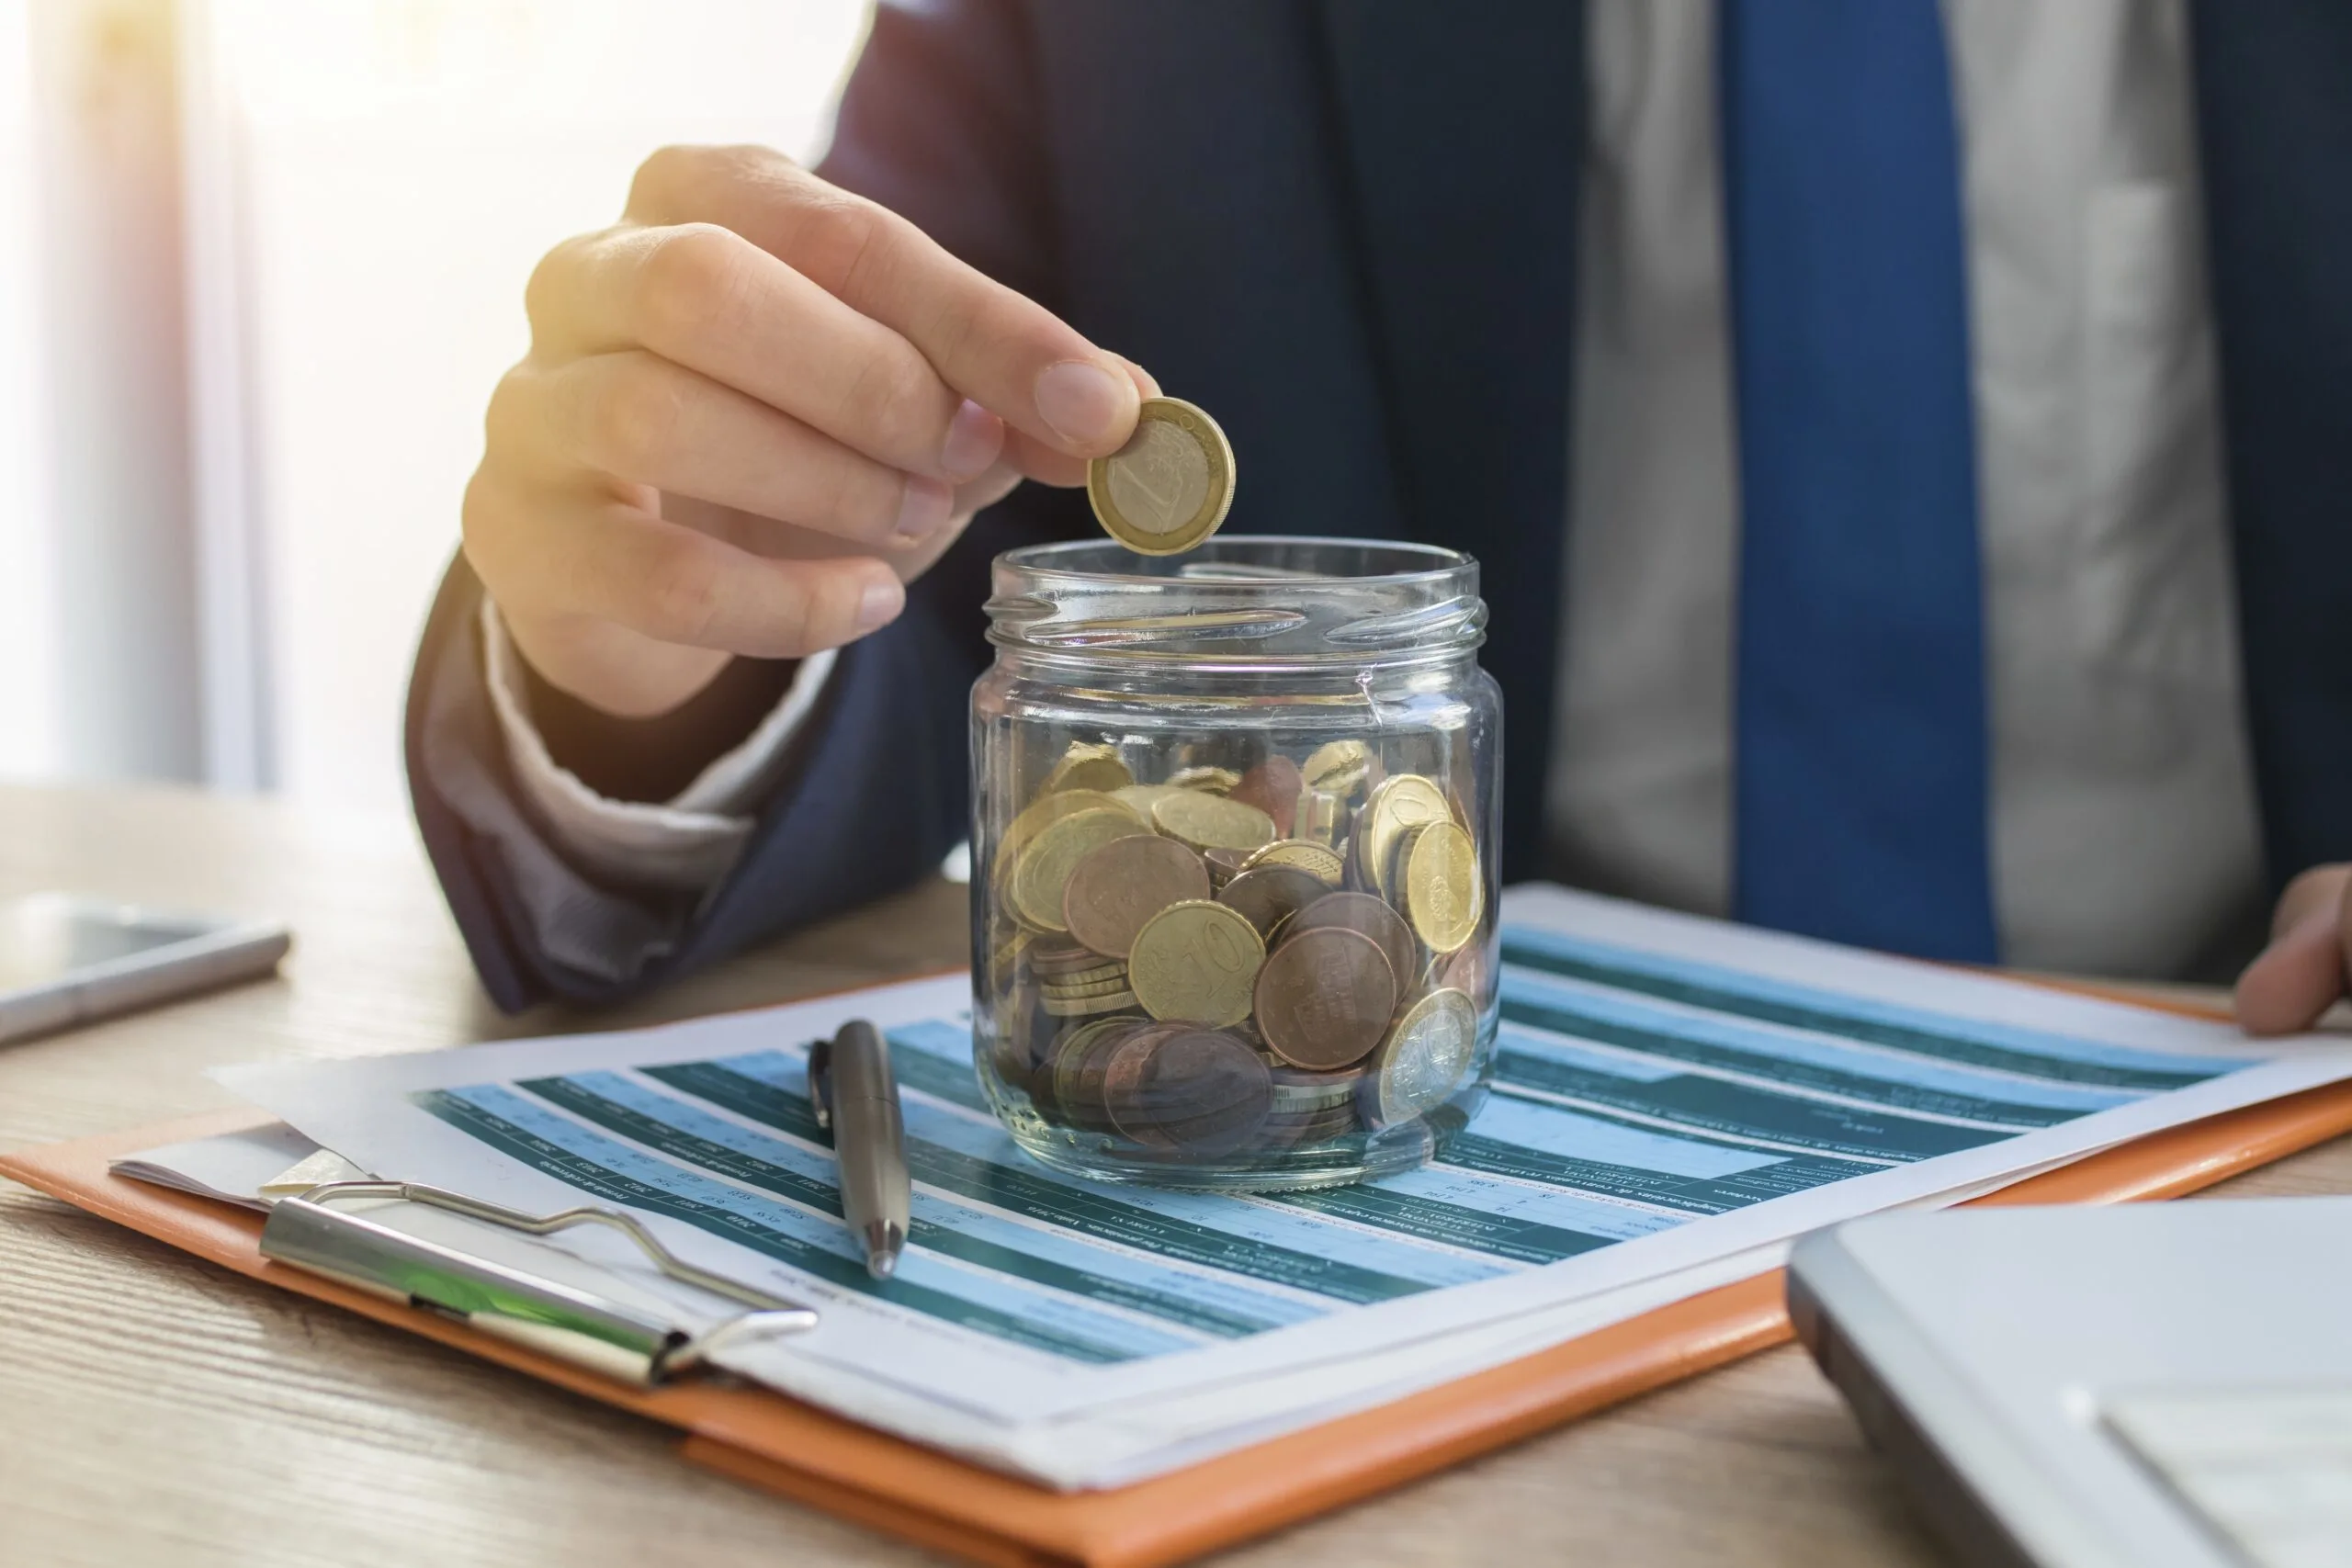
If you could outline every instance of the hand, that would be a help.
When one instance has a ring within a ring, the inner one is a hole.
[[[621,223],[559,244],[539,265],[526,293],[533,346],[500,383],[487,413],[485,454],[464,498],[464,548],[526,658],[551,684],[625,717],[665,713],[701,689],[734,656],[797,657],[852,640],[889,622],[904,608],[904,584],[931,566],[976,513],[1027,477],[1060,486],[1083,483],[1086,459],[1115,451],[1129,436],[1151,379],[1026,299],[962,264],[906,220],[761,149],[664,149],[639,169]]]
[[[2245,970],[2236,986],[2236,1011],[2248,1032],[2262,1035],[2293,1032],[2309,1027],[2352,987],[2352,867],[2342,863],[2313,868],[2298,876],[2284,891],[2274,915],[2271,945]]]

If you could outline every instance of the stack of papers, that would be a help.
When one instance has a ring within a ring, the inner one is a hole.
[[[883,1428],[1066,1490],[1118,1485],[1504,1362],[1706,1288],[1778,1267],[1796,1235],[1876,1209],[1956,1201],[2149,1132],[2352,1075],[2352,1051],[2311,1039],[2252,1043],[2229,1028],[1538,886],[1504,897],[1502,1019],[1493,1097],[1438,1164],[1365,1185],[1285,1196],[1231,1196],[1091,1183],[1051,1173],[1023,1157],[987,1111],[971,1069],[967,982],[935,979],[649,1031],[529,1041],[403,1057],[225,1069],[220,1081],[297,1130],[145,1154],[141,1174],[250,1198],[260,1169],[322,1145],[363,1169],[541,1212],[589,1201],[629,1209],[690,1260],[819,1307],[816,1331],[725,1351],[727,1369]],[[806,1045],[857,1015],[886,1029],[899,1075],[915,1190],[912,1240],[894,1279],[872,1282],[839,1217],[832,1156],[807,1107]],[[645,1269],[617,1239],[591,1233],[563,1248],[699,1323],[731,1310]],[[553,1247],[505,1237],[492,1251]]]

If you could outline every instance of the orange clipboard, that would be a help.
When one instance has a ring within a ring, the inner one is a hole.
[[[763,1389],[687,1383],[647,1389],[625,1385],[433,1313],[390,1302],[260,1255],[261,1213],[109,1174],[108,1161],[145,1148],[261,1125],[268,1117],[242,1110],[0,1155],[0,1174],[240,1273],[349,1309],[681,1429],[685,1457],[739,1479],[942,1552],[1002,1568],[1158,1568],[1270,1532],[1790,1338],[1780,1271],[1706,1292],[1475,1375],[1116,1490],[1066,1495],[991,1472]],[[2352,1081],[2328,1085],[2165,1131],[2024,1180],[1976,1201],[2001,1204],[2101,1202],[2176,1197],[2352,1130]]]

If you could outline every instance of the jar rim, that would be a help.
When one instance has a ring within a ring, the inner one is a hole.
[[[1478,593],[1479,563],[1465,553],[1417,542],[1302,536],[1222,536],[1182,556],[1142,558],[1112,539],[1091,539],[1027,547],[997,557],[989,604],[989,639],[1001,649],[1100,663],[1162,663],[1189,669],[1353,670],[1427,663],[1470,656],[1484,639],[1486,607]]]
[[[1270,592],[1284,585],[1348,583],[1368,586],[1432,584],[1449,575],[1478,569],[1476,558],[1462,551],[1419,542],[1327,536],[1218,535],[1182,557],[1144,557],[1108,538],[1086,538],[1025,546],[1003,552],[996,559],[1001,567],[1050,578],[1130,582],[1214,581],[1223,587],[1246,592],[1252,584],[1262,584]],[[1232,547],[1242,547],[1244,553],[1257,548],[1382,551],[1423,561],[1424,565],[1403,570],[1349,574],[1296,572],[1262,575],[1187,574],[1186,566],[1213,564]],[[1064,564],[1068,560],[1096,555],[1130,567],[1124,570],[1088,570]],[[1164,563],[1170,570],[1148,570]]]

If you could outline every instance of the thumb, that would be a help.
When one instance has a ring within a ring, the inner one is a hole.
[[[2281,897],[2270,945],[2249,964],[2237,982],[2235,1001],[2238,1019],[2249,1033],[2259,1035],[2285,1034],[2308,1028],[2347,991],[2347,961],[2352,959],[2352,866],[2319,867],[2297,878]]]

